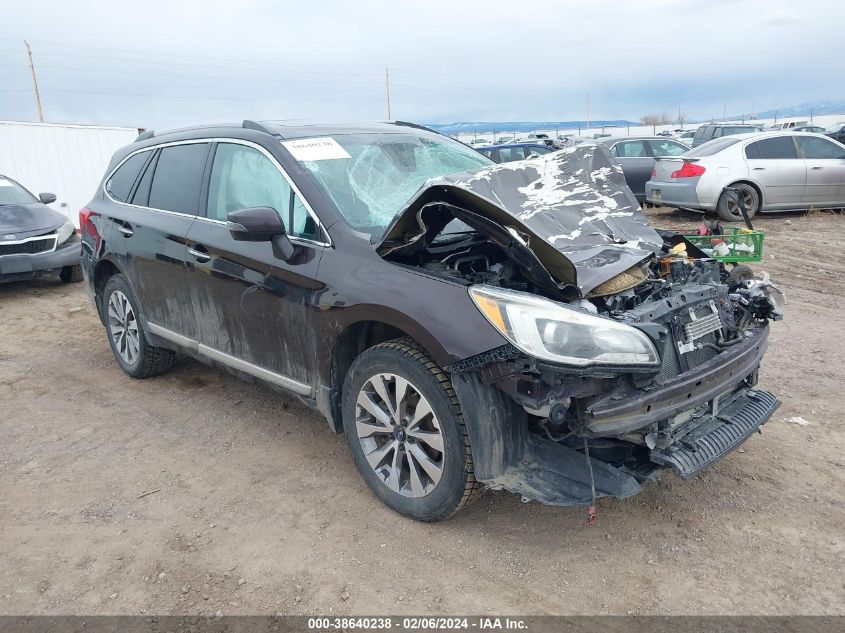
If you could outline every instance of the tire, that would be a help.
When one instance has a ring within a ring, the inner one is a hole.
[[[739,208],[730,198],[727,192],[723,191],[719,199],[717,206],[717,211],[719,218],[725,221],[736,222],[743,222],[744,219]],[[760,205],[760,196],[756,189],[750,185],[742,183],[738,183],[730,187],[737,189],[746,201],[748,208],[747,212],[750,219],[758,212]]]
[[[117,273],[108,280],[103,291],[102,303],[106,330],[110,346],[117,362],[124,371],[133,378],[144,379],[165,373],[173,364],[176,356],[173,351],[163,348],[155,347],[149,344],[140,317],[140,306],[125,276]],[[123,335],[118,334],[123,330]]]
[[[399,339],[377,345],[363,352],[352,364],[343,385],[342,412],[344,431],[357,468],[373,493],[389,507],[399,513],[419,521],[432,522],[447,519],[482,495],[483,487],[474,477],[471,447],[457,397],[447,376],[411,339]],[[399,379],[407,381],[403,406],[396,406],[397,387],[406,386]],[[377,408],[381,412],[378,420],[372,412]],[[388,403],[378,394],[386,394]],[[366,409],[359,402],[367,403]]]
[[[83,281],[83,273],[80,265],[73,266],[67,266],[62,268],[59,275],[62,282],[67,283],[78,283]]]

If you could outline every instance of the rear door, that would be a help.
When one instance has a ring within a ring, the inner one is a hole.
[[[618,142],[612,146],[611,153],[622,167],[627,184],[635,196],[642,198],[645,194],[645,183],[650,179],[654,164],[654,160],[650,155],[643,140],[628,140]]]
[[[806,178],[805,197],[806,201],[812,204],[834,205],[839,206],[845,205],[845,148],[835,142],[819,136],[797,136],[796,140],[806,165]]]
[[[799,206],[803,203],[807,172],[805,161],[799,156],[792,134],[762,139],[746,146],[744,150],[750,177],[763,188],[763,208],[786,208]]]
[[[328,240],[313,214],[272,156],[258,145],[244,141],[219,141],[215,146],[202,215],[188,233],[188,281],[199,330],[198,337],[202,353],[228,365],[239,368],[298,393],[309,395],[315,381],[316,363],[311,296],[318,290],[315,280],[318,265]],[[278,212],[295,247],[295,255],[288,262],[275,257],[271,243],[234,241],[226,226],[228,212],[252,207],[272,207]]]
[[[203,172],[207,161],[210,143],[201,141],[189,141],[167,145],[150,151],[128,197],[123,197],[123,184],[115,181],[119,169],[105,185],[111,199],[122,202],[111,207],[109,236],[103,238],[110,240],[110,248],[120,261],[134,291],[147,321],[187,337],[196,336],[196,323],[187,287],[186,268],[186,235],[198,212]],[[125,164],[134,159],[130,157]]]

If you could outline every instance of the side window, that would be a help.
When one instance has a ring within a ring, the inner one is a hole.
[[[527,149],[530,157],[535,157],[539,156],[544,155],[553,151],[547,147],[532,147]]]
[[[783,136],[763,139],[755,143],[759,152],[759,159],[797,159],[798,157],[794,142],[791,136]]]
[[[139,182],[132,199],[132,203],[139,206],[149,206],[149,197],[151,185],[157,162],[157,155],[149,162],[144,171]]]
[[[629,158],[634,157],[647,157],[647,153],[643,141],[625,141],[616,144],[614,148],[616,151],[616,156]]]
[[[759,141],[748,145],[745,149],[745,155],[747,159],[760,159]]]
[[[650,141],[647,142],[651,148],[653,155],[657,157],[668,156],[678,156],[688,152],[687,148],[681,144],[671,141]]]
[[[282,217],[288,235],[320,240],[317,225],[275,164],[261,152],[253,148],[233,143],[220,143],[216,150],[210,179],[207,212],[208,218],[226,221],[229,212],[252,207],[271,207]]]
[[[112,198],[120,202],[125,202],[128,200],[132,187],[136,180],[141,169],[146,161],[149,157],[151,151],[144,151],[132,156],[123,163],[112,175],[106,183],[106,190]]]
[[[823,138],[799,136],[797,141],[802,153],[806,159],[845,159],[845,150],[833,142]]]
[[[148,207],[192,215],[197,215],[203,174],[209,147],[209,143],[194,143],[163,147],[160,151],[151,184]]]
[[[704,137],[705,133],[705,126],[702,126],[697,129],[694,136],[694,139],[700,139]]]

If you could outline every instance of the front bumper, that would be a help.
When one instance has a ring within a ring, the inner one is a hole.
[[[30,255],[8,255],[0,257],[0,283],[32,279],[45,274],[56,272],[67,266],[73,266],[80,263],[81,251],[81,243],[78,236],[72,236],[69,240],[52,251]]]
[[[597,436],[614,436],[638,429],[658,421],[670,418],[690,409],[708,402],[732,389],[757,369],[766,351],[768,342],[768,327],[750,330],[742,342],[723,351],[704,363],[677,376],[660,387],[644,391],[638,395],[622,398],[612,397],[595,403],[585,409],[585,420],[588,431]]]

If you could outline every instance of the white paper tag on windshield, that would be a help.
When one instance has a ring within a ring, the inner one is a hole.
[[[291,153],[296,160],[301,161],[311,161],[341,159],[347,159],[352,157],[331,137],[320,137],[287,141],[282,141],[282,145]]]
[[[0,186],[5,187],[11,187],[13,186],[11,182],[7,180],[0,178]]]

